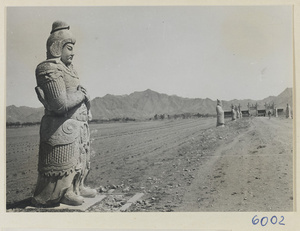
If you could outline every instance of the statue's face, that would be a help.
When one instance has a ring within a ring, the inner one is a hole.
[[[74,45],[70,43],[66,43],[68,44],[65,44],[62,50],[61,57],[61,61],[67,66],[69,66],[72,62],[74,54]]]

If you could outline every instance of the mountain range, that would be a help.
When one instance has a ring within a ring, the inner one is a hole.
[[[196,98],[185,98],[174,95],[170,95],[159,93],[148,89],[141,92],[135,92],[128,95],[117,96],[108,94],[103,97],[96,97],[91,102],[91,111],[94,119],[101,119],[103,120],[117,118],[123,118],[144,119],[153,118],[154,115],[159,114],[168,114],[170,115],[187,113],[216,114],[216,102],[208,98],[204,99]],[[264,104],[275,104],[277,108],[285,108],[287,103],[292,105],[293,99],[293,93],[292,88],[286,88],[282,93],[277,96],[270,96],[261,100],[254,100],[248,99],[240,100],[236,99],[228,101],[222,101],[224,111],[229,111],[232,105],[241,105],[241,110],[247,110],[247,103],[253,104],[258,103],[259,108],[264,109]],[[6,123],[12,123],[39,122],[44,114],[43,108],[33,108],[24,106],[18,107],[12,105],[6,107]]]

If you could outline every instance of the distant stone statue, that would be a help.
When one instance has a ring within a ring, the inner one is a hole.
[[[239,117],[242,118],[242,113],[240,104],[238,107]]]
[[[286,118],[291,118],[291,106],[290,108],[289,104],[287,104],[286,111]]]
[[[85,179],[90,169],[90,135],[88,121],[91,117],[90,110],[90,98],[86,90],[79,83],[79,78],[76,72],[73,68],[72,62],[75,39],[69,29],[69,25],[60,21],[55,21],[52,26],[52,30],[47,41],[47,60],[40,63],[36,69],[36,75],[37,87],[35,88],[38,98],[45,108],[45,114],[41,121],[38,172],[38,179],[32,202],[35,206],[42,207],[54,206],[59,203],[71,205],[81,205],[84,201],[84,197],[95,197],[97,192],[96,190],[84,186]]]
[[[278,111],[276,107],[275,106],[274,111],[275,117],[278,117]]]
[[[237,119],[240,118],[240,114],[237,106],[235,106],[235,108]]]
[[[225,124],[224,119],[224,112],[222,108],[222,104],[220,100],[217,99],[217,104],[216,108],[217,114],[217,126],[222,126],[222,128]]]
[[[232,121],[235,121],[236,119],[236,112],[233,105],[231,107]]]

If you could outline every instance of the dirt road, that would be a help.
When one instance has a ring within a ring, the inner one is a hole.
[[[144,192],[145,196],[131,207],[129,211],[293,211],[293,166],[292,143],[292,120],[278,118],[252,117],[239,120],[234,122],[228,120],[225,128],[215,128],[215,120],[190,120],[187,126],[186,122],[176,122],[164,124],[165,128],[156,133],[157,138],[153,144],[153,149],[147,142],[152,142],[155,135],[147,132],[146,139],[142,142],[142,135],[135,137],[139,148],[132,148],[128,153],[124,150],[124,163],[115,165],[115,161],[112,161],[111,166],[105,166],[101,175],[101,179],[108,179],[107,184],[112,184],[116,194],[125,188],[128,193]],[[118,209],[118,203],[103,203],[93,208],[97,211],[113,211]],[[152,128],[153,132],[163,125],[158,123],[158,128]],[[140,147],[146,148],[140,153]],[[112,153],[111,158],[116,157]],[[90,183],[96,181],[91,179]]]
[[[214,153],[211,153],[210,158],[198,169],[194,180],[183,197],[182,203],[174,211],[291,211],[293,207],[293,184],[292,177],[293,173],[292,142],[292,125],[291,121],[274,118],[270,119],[263,117],[259,117],[250,120],[250,126],[245,130],[237,133],[235,137],[228,142],[219,146]]]

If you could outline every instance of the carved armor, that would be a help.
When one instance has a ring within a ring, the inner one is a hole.
[[[39,170],[42,174],[49,175],[61,175],[75,170],[75,167],[80,156],[79,148],[84,149],[80,143],[85,124],[88,120],[88,111],[84,101],[85,97],[84,93],[78,89],[79,83],[79,79],[75,72],[72,72],[72,69],[68,68],[58,59],[53,60],[48,60],[38,65],[36,72],[37,84],[36,90],[38,94],[38,97],[45,106],[45,115],[41,121],[40,134]]]

